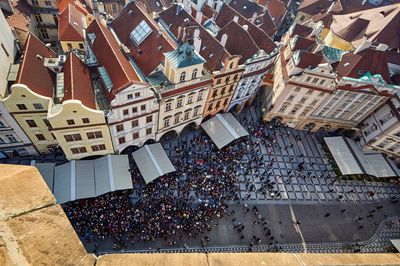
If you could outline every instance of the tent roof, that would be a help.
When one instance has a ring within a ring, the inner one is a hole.
[[[354,141],[345,137],[340,136],[338,137],[325,137],[324,139],[338,166],[343,175],[366,174],[377,177],[391,177],[399,175],[399,170],[390,160],[379,153],[365,153],[358,144]]]
[[[236,119],[231,113],[227,113],[223,114],[218,114],[202,124],[202,127],[210,137],[219,149],[225,146],[231,142],[241,137],[249,135],[248,133],[243,127]]]
[[[164,150],[160,143],[154,143],[156,144],[146,145],[132,154],[142,176],[147,184],[151,182],[160,176],[175,171],[175,169]]]
[[[133,188],[131,176],[129,170],[129,163],[127,155],[109,155],[93,160],[86,160],[74,161],[61,165],[55,167],[54,189],[53,192],[59,204],[78,199],[89,198],[95,197],[112,191],[118,190],[129,189]]]

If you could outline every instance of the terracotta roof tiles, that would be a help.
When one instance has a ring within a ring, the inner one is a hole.
[[[58,37],[59,41],[84,41],[84,35],[85,21],[85,17],[74,5],[68,4],[66,8],[62,11],[59,17],[58,30]]]
[[[160,18],[165,22],[166,26],[168,26],[170,31],[177,39],[180,26],[183,32],[183,28],[188,27],[185,31],[191,38],[193,37],[194,27],[196,27],[200,30],[201,48],[199,53],[206,61],[205,66],[208,70],[213,71],[222,69],[222,63],[224,59],[230,56],[229,52],[225,50],[221,43],[210,34],[206,29],[196,22],[196,20],[188,14],[185,10],[181,10],[180,15],[176,15],[177,4],[159,14]]]
[[[57,57],[57,54],[43,44],[38,38],[31,34],[29,34],[24,48],[23,57],[22,57],[16,81],[16,83],[24,84],[36,93],[43,96],[52,97],[54,90],[54,85],[55,73],[50,70],[43,65],[44,58],[48,57],[52,58]]]
[[[80,100],[84,106],[92,109],[96,109],[96,104],[94,90],[92,83],[92,79],[89,70],[83,62],[73,53],[69,53],[63,68],[64,78],[64,94],[63,101],[68,100]]]
[[[146,76],[153,72],[164,60],[164,56],[163,53],[176,49],[176,45],[164,31],[163,33],[155,21],[151,18],[134,2],[130,2],[121,12],[119,16],[111,23],[112,27],[121,42],[125,44],[130,49],[131,55],[141,70]],[[130,34],[143,20],[149,27],[151,29],[149,33],[139,45],[131,39]]]
[[[5,11],[4,12],[5,17],[10,27],[13,27],[20,30],[27,31],[28,31],[29,23],[30,18],[32,14],[32,10],[28,4],[25,0],[13,0],[12,3],[14,13],[12,13]]]
[[[95,55],[100,66],[105,67],[113,84],[113,88],[112,92],[108,94],[108,99],[112,100],[116,92],[134,82],[139,82],[140,79],[131,65],[121,50],[117,41],[111,31],[98,21],[94,20],[88,27],[87,32],[89,34],[93,33],[95,36],[93,43],[89,40],[89,44]]]

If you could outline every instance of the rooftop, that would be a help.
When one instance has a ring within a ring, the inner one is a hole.
[[[61,12],[59,16],[58,31],[58,37],[59,41],[77,41],[81,42],[85,40],[84,32],[85,27],[86,29],[85,15],[74,6],[69,3],[66,8]]]
[[[10,27],[16,28],[16,29],[24,31],[28,31],[29,23],[30,18],[32,14],[32,10],[28,4],[25,0],[14,0],[12,2],[11,1],[14,12],[13,13],[5,11],[4,10],[4,15]]]
[[[36,37],[30,33],[25,44],[23,55],[21,61],[16,83],[20,83],[26,85],[33,91],[43,96],[51,97],[53,96],[54,86],[55,73],[46,67],[43,63],[45,57],[53,58],[57,57],[56,53],[49,48]]]
[[[202,64],[206,62],[194,49],[193,45],[188,43],[189,42],[184,42],[179,48],[173,51],[165,53],[165,58],[176,68],[183,68],[195,65]]]

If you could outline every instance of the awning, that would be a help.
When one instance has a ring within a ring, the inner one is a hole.
[[[60,204],[78,199],[91,198],[116,190],[131,189],[133,188],[131,176],[129,169],[129,163],[127,155],[109,155],[93,160],[87,160],[73,161],[55,167],[54,176],[54,188],[52,191],[58,202]]]
[[[40,173],[50,190],[53,191],[54,177],[55,163],[36,163],[35,159],[34,161],[33,159],[31,162],[31,165],[36,167]]]
[[[146,145],[138,150],[132,153],[134,159],[137,165],[142,176],[147,184],[151,182],[160,176],[164,175],[171,172],[175,172],[175,169],[164,150],[160,143],[156,143],[154,144]]]
[[[222,114],[218,114],[202,124],[201,125],[202,127],[220,150],[223,147],[235,140],[241,137],[249,135],[248,133],[243,127],[236,119],[231,113],[226,113]]]
[[[325,137],[324,139],[342,174],[344,175],[365,174],[377,177],[393,177],[399,175],[399,170],[391,160],[385,157],[381,153],[369,152],[365,153],[355,141],[345,137],[340,136],[338,137]]]

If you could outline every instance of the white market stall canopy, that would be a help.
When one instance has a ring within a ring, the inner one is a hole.
[[[154,144],[146,145],[143,147],[132,153],[133,158],[137,165],[142,176],[147,184],[151,182],[157,178],[168,173],[176,171],[174,167],[170,161],[161,144],[159,142]]]
[[[393,161],[383,156],[382,154],[373,152],[364,152],[356,142],[346,137],[338,136],[340,137],[325,137],[324,139],[340,170],[343,175],[366,174],[377,177],[392,177],[400,175],[400,170],[396,166]]]
[[[36,166],[56,198],[59,204],[79,199],[95,197],[113,191],[133,188],[131,176],[129,169],[128,155],[108,155],[94,160],[86,160],[72,161],[65,164],[54,167],[54,164],[42,163],[31,164]]]
[[[223,114],[218,114],[207,121],[201,124],[202,127],[212,140],[219,149],[223,148],[225,146],[235,140],[241,137],[247,136],[248,132],[242,126],[231,113],[225,113]]]

